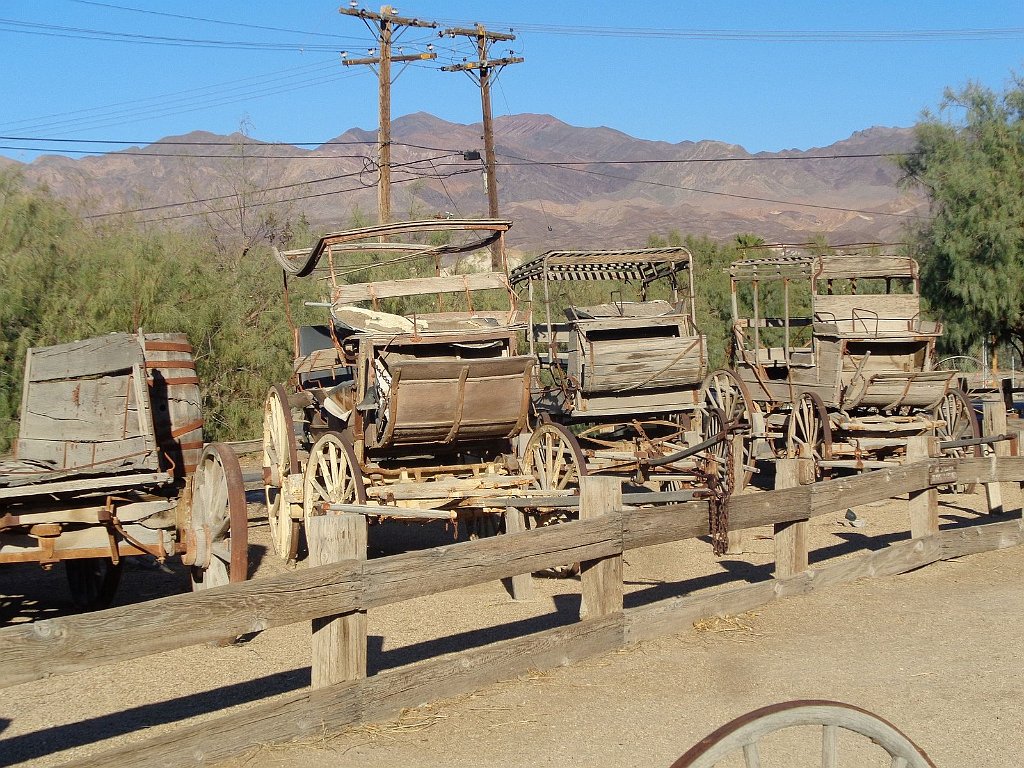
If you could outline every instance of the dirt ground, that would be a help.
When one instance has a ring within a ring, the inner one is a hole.
[[[799,698],[831,698],[862,706],[894,722],[927,751],[938,766],[1019,766],[1024,764],[1024,680],[1019,651],[1024,600],[1024,550],[1018,548],[939,563],[902,576],[866,580],[769,605],[756,612],[699,624],[692,631],[642,644],[567,667],[498,683],[476,693],[410,710],[389,721],[352,727],[342,733],[291,745],[262,744],[224,764],[236,768],[392,765],[409,766],[668,766],[692,744],[729,719],[761,705]],[[51,766],[301,689],[309,682],[309,626],[304,624],[269,630],[242,644],[226,647],[197,646],[3,690],[0,700],[0,765]],[[513,603],[500,583],[492,583],[392,606],[369,613],[371,672],[574,621],[579,609],[579,581],[537,578],[535,600]],[[744,553],[715,560],[706,541],[683,542],[626,553],[626,606],[771,578],[772,544],[768,529],[747,532]],[[908,537],[905,499],[855,509],[863,527],[852,527],[840,513],[811,521],[812,563],[857,555]],[[0,624],[68,613],[69,599],[60,569],[44,574],[35,565],[0,568]],[[135,561],[125,575],[118,601],[135,602],[188,589],[182,569]],[[451,540],[452,534],[439,528],[384,526],[371,531],[371,556]],[[286,568],[270,550],[264,510],[253,493],[249,519],[259,577]],[[943,527],[976,523],[984,497],[941,496]],[[800,766],[793,747],[779,746],[776,763],[766,753],[764,765]],[[874,765],[858,757],[851,765]]]

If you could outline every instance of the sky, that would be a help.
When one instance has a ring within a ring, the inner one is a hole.
[[[526,61],[503,68],[493,90],[493,114],[546,113],[575,126],[607,126],[639,138],[676,143],[711,139],[739,145],[752,152],[823,147],[870,126],[912,126],[924,109],[938,106],[945,88],[975,81],[1000,91],[1010,84],[1013,71],[1024,73],[1024,2],[1017,0],[901,2],[891,1],[765,0],[559,3],[550,1],[403,0],[394,4],[400,15],[439,22],[439,29],[483,23],[489,30],[515,33],[516,41],[495,44],[491,56],[521,55]],[[342,66],[341,53],[364,58],[376,42],[362,20],[340,14],[338,0],[250,0],[244,3],[187,0],[8,0],[0,5],[0,155],[27,162],[40,154],[108,152],[119,145],[82,142],[146,143],[199,129],[225,135],[241,129],[257,140],[315,145],[353,128],[377,129],[377,78],[369,66]],[[437,61],[411,64],[398,75],[392,89],[392,117],[424,111],[454,123],[480,122],[479,90],[465,73],[438,71],[440,66],[476,57],[469,40],[439,37],[435,29],[408,28],[394,44],[403,54],[417,53],[434,43]]]

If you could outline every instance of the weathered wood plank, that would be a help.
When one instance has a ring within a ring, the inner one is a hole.
[[[574,522],[364,562],[354,561],[298,570],[291,573],[94,613],[44,620],[30,624],[0,628],[0,658],[4,659],[0,687],[138,657],[320,617],[371,608],[573,562],[603,558],[622,550],[622,525],[615,517]]]
[[[442,293],[462,293],[468,291],[495,289],[508,289],[508,283],[504,274],[497,272],[461,274],[444,277],[411,278],[390,281],[370,282],[338,286],[333,291],[332,298],[335,303],[346,304],[379,299]]]
[[[581,562],[581,581],[582,597],[580,611],[580,619],[609,615],[623,610],[623,575],[622,543],[620,539],[619,552],[608,557]],[[622,531],[622,481],[617,477],[586,476],[581,479],[580,520],[615,519]]]
[[[895,575],[944,559],[1011,547],[1024,544],[1024,532],[1018,520],[941,532],[926,538],[897,543],[884,549],[821,568],[810,569],[784,579],[776,579],[704,595],[673,598],[650,605],[626,610],[626,636],[629,643],[690,630],[695,621],[706,617],[734,615],[749,611],[781,598],[804,594],[826,587],[850,582],[860,578]]]
[[[452,654],[369,677],[317,690],[308,690],[210,721],[202,722],[163,735],[70,762],[68,768],[108,768],[112,765],[171,768],[205,764],[244,752],[255,745],[335,732],[348,724],[389,717],[406,708],[478,689],[482,686],[535,670],[555,668],[620,648],[624,639],[624,618],[620,613]]]
[[[313,688],[322,688],[341,682],[365,677],[367,668],[367,616],[365,610],[312,619],[311,684]],[[316,567],[342,561],[365,560],[367,551],[367,524],[365,516],[352,514],[318,515],[308,519],[306,526],[310,565]]]
[[[774,524],[775,574],[777,578],[786,578],[808,569],[808,547],[807,538],[808,521],[804,519],[795,521]],[[776,460],[776,489],[796,487],[801,484],[802,463],[809,460],[796,458]]]
[[[936,488],[929,487],[925,489],[910,491],[908,507],[910,518],[910,529],[912,538],[921,538],[937,533],[939,529],[938,502],[938,492]],[[930,455],[932,438],[923,435],[909,438],[907,449],[907,460],[911,462],[926,462]]]
[[[38,382],[31,385],[25,412],[21,414],[20,437],[25,438],[68,440],[109,441],[134,437],[143,434],[140,427],[140,411],[131,373],[95,379]]]
[[[26,381],[33,383],[63,379],[96,376],[108,373],[130,370],[134,364],[144,365],[143,351],[137,336],[131,334],[117,333],[76,342],[33,349],[30,376]]]
[[[37,439],[17,439],[16,444],[16,455],[22,459],[49,463],[59,470],[80,470],[94,472],[108,471],[131,466],[156,470],[158,466],[158,458],[152,442],[142,435],[127,439],[104,442],[77,442]]]
[[[513,600],[524,601],[534,599],[534,588],[532,574],[525,573],[512,576],[506,580],[509,591]],[[526,525],[525,514],[522,509],[514,507],[507,507],[504,512],[505,534],[511,534],[527,530]]]

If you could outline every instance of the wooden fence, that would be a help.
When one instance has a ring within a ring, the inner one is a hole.
[[[279,576],[93,613],[0,628],[0,688],[299,621],[313,622],[312,688],[71,763],[76,766],[195,765],[237,754],[257,744],[333,732],[348,724],[387,717],[405,708],[468,691],[533,670],[555,667],[651,638],[687,630],[702,617],[740,613],[772,601],[864,577],[901,573],[938,560],[1022,544],[1024,537],[1020,516],[997,516],[999,521],[939,532],[936,487],[953,483],[981,483],[1014,495],[1024,475],[1024,458],[995,454],[982,458],[921,458],[913,463],[842,479],[800,485],[807,472],[801,460],[782,461],[777,472],[782,489],[732,498],[728,512],[731,529],[776,526],[777,578],[704,595],[682,596],[634,608],[623,608],[622,556],[626,550],[709,535],[707,504],[694,502],[649,508],[623,507],[620,489],[613,478],[588,478],[583,487],[578,521],[370,560],[365,560],[365,517],[347,514],[319,518],[309,532],[315,565]],[[580,561],[583,600],[580,621],[366,676],[366,610],[409,599],[551,568]],[[859,557],[818,568],[807,567],[806,529],[807,519],[908,493],[913,538]],[[926,437],[913,446],[919,455],[928,453]]]

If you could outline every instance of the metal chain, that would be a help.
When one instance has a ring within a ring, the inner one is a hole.
[[[726,465],[724,473],[720,475],[720,471],[709,475],[708,479],[711,496],[709,500],[709,529],[715,556],[721,556],[726,553],[728,546],[728,533],[729,529],[728,512],[728,500],[735,486],[732,438],[726,438],[725,442],[726,446],[723,459]],[[718,483],[719,476],[723,477],[724,482]]]

